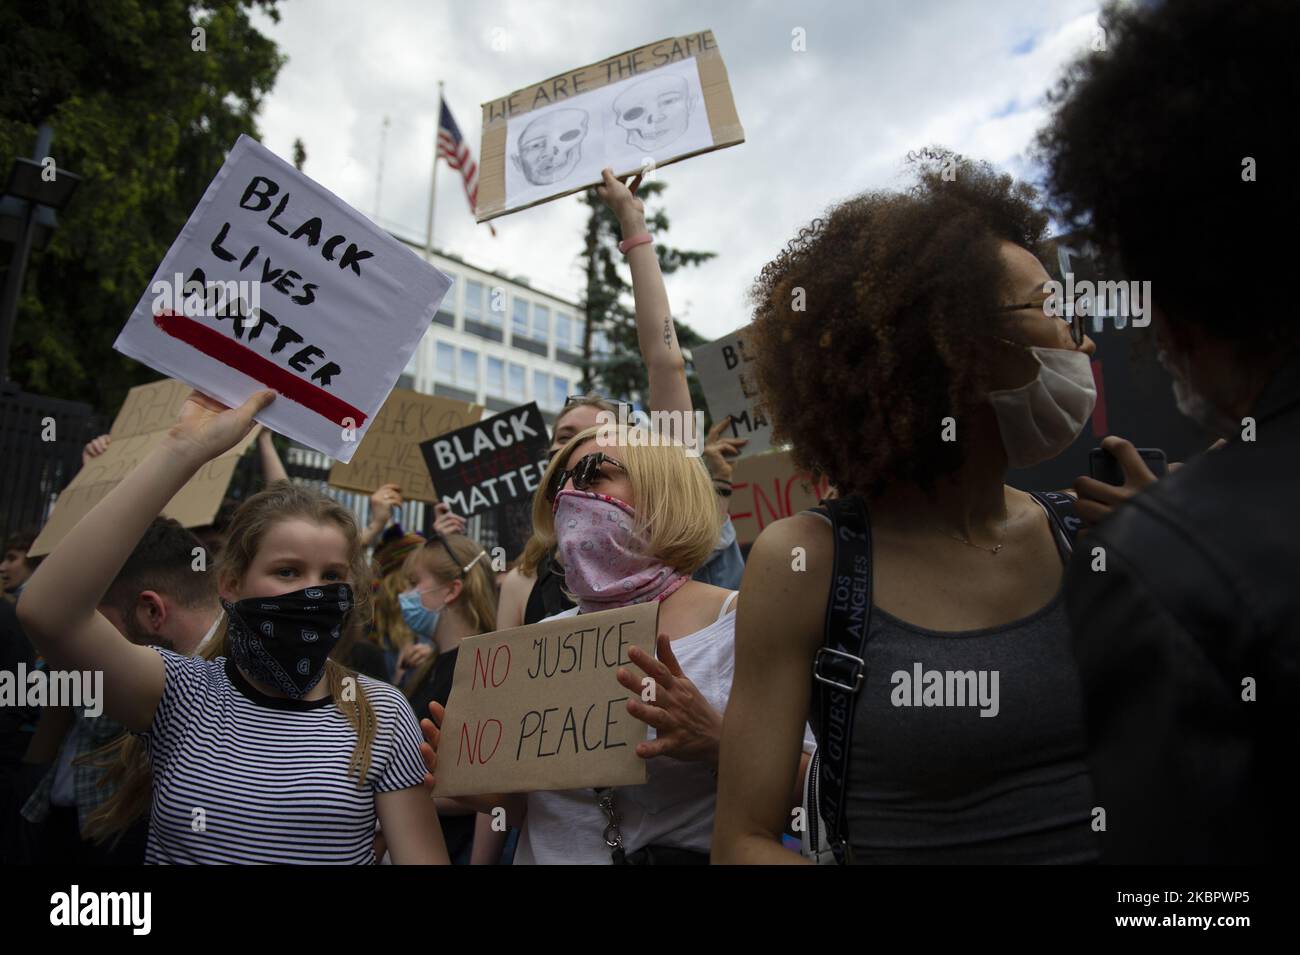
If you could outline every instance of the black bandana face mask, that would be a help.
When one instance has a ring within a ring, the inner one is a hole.
[[[303,698],[323,676],[328,657],[340,638],[342,626],[353,604],[350,585],[339,583],[295,591],[272,597],[255,597],[232,603],[221,600],[228,617],[227,648],[232,660],[250,676],[293,698]]]

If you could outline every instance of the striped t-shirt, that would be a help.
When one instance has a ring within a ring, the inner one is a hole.
[[[421,735],[410,705],[396,688],[361,675],[357,678],[378,719],[368,778],[363,786],[348,772],[357,734],[331,698],[313,701],[269,697],[252,687],[227,658],[208,661],[159,650],[165,664],[165,689],[149,731],[143,735],[153,767],[153,796],[146,860],[150,864],[288,863],[373,864],[376,794],[422,785],[426,770],[419,752]]]

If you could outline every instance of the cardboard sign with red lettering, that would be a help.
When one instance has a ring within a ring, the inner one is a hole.
[[[647,725],[626,711],[631,693],[615,679],[620,666],[641,673],[629,664],[628,649],[634,645],[653,655],[660,604],[653,601],[601,612],[566,616],[524,627],[466,638],[460,644],[439,745],[435,795],[445,796],[558,790],[640,784],[647,780],[645,761],[635,754],[635,746],[647,738]]]
[[[730,513],[739,545],[744,546],[753,542],[767,525],[815,505],[830,493],[830,483],[823,477],[817,477],[795,467],[789,451],[775,451],[738,461],[732,474],[733,488]]]
[[[538,487],[546,467],[549,442],[547,427],[536,402],[531,402],[419,444],[439,497],[457,514],[466,517],[501,508],[514,501],[531,498]]]
[[[443,397],[426,395],[401,387],[391,392],[351,461],[346,463],[336,462],[331,467],[328,483],[335,487],[370,493],[387,483],[398,484],[404,499],[436,503],[438,499],[418,443],[479,421],[484,406]]]
[[[360,213],[247,136],[240,136],[164,259],[115,342],[113,348],[161,372],[185,382],[229,406],[239,406],[255,392],[270,388],[280,396],[257,416],[267,426],[339,461],[349,461],[431,322],[452,281]]]
[[[77,522],[83,517],[146,457],[165,440],[192,388],[178,381],[167,379],[132,388],[117,415],[110,431],[111,442],[104,452],[87,463],[60,494],[52,514],[28,553],[32,557],[48,554]],[[259,434],[261,427],[254,427],[248,436],[229,450],[206,464],[176,494],[163,510],[163,516],[174,518],[188,528],[212,523],[226,493],[239,458]]]

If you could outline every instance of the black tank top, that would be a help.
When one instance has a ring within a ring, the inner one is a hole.
[[[535,623],[564,610],[569,609],[576,605],[563,593],[563,575],[556,569],[551,560],[551,554],[547,553],[539,560],[535,584],[531,590],[526,604],[524,621],[526,625]]]

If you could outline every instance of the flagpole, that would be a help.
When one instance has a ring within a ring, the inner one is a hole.
[[[438,129],[440,128],[441,114],[443,107],[443,81],[439,80],[438,85],[439,99],[437,117],[435,124],[434,153],[431,176],[426,228],[426,258],[431,261],[433,252],[433,228],[436,191],[436,179],[438,155],[437,141]]]

